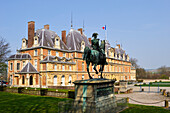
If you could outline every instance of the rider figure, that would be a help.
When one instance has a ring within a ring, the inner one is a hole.
[[[99,45],[99,39],[97,39],[97,37],[98,33],[93,33],[92,37],[94,37],[93,41],[92,39],[91,42],[91,46],[93,49],[94,50],[100,51],[98,52],[101,53],[106,54],[103,52],[105,51],[101,49]]]

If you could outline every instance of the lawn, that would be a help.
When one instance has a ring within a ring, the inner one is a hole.
[[[132,104],[127,105],[129,106],[129,108],[119,113],[170,113],[170,110],[167,110],[161,107],[150,106],[140,105]]]
[[[58,111],[58,102],[64,101],[69,99],[63,98],[47,97],[37,96],[21,94],[10,93],[4,92],[0,92],[0,113],[57,113]],[[121,112],[122,113],[170,113],[170,111],[160,107],[156,107],[150,106],[139,105],[129,104],[129,108]]]
[[[47,113],[57,113],[58,111],[58,102],[66,100],[69,100],[65,98],[46,97],[38,96],[37,96],[21,94],[17,94],[4,92],[0,92],[0,113],[32,113],[36,112],[43,113],[49,112]]]

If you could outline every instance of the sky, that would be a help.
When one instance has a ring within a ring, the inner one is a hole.
[[[61,31],[66,30],[68,34],[71,27],[71,14],[72,12],[73,28],[75,29],[82,28],[84,23],[85,34],[88,38],[91,37],[92,33],[97,32],[100,39],[104,39],[105,35],[105,32],[102,28],[105,24],[107,28],[107,39],[113,48],[118,43],[122,45],[122,47],[131,58],[136,58],[140,67],[147,69],[155,69],[164,65],[168,67],[170,64],[170,4],[170,0],[0,0],[0,36],[10,43],[11,54],[15,54],[17,49],[21,49],[22,38],[28,38],[28,27],[27,22],[31,21],[35,21],[35,29],[39,29],[43,28],[45,24],[50,24],[50,30],[55,31],[61,38]]]

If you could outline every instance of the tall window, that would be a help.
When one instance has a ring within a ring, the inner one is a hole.
[[[37,59],[34,60],[34,65],[37,70]]]
[[[10,79],[10,85],[12,85],[12,84],[13,80],[12,82],[13,79],[11,74]]]
[[[82,62],[82,71],[84,71],[84,62]]]
[[[62,70],[65,70],[65,66],[63,64],[62,66]]]
[[[56,52],[56,56],[59,56],[59,54],[60,53]]]
[[[61,79],[61,86],[65,86],[65,76],[63,75]]]
[[[84,80],[84,75],[82,75],[82,80]]]
[[[13,70],[13,63],[10,63],[10,70]]]
[[[20,70],[20,63],[17,63],[17,70]]]
[[[71,85],[72,79],[71,75],[69,75],[69,85]]]
[[[34,50],[34,56],[37,56],[37,50]]]
[[[56,40],[56,46],[60,45],[59,44],[59,40],[57,38]]]
[[[57,65],[55,63],[54,68],[54,70],[57,70]]]
[[[26,77],[22,76],[22,84],[25,84],[25,78]]]
[[[48,50],[48,55],[51,55],[51,50]]]
[[[57,76],[55,74],[54,79],[54,85],[57,85]]]
[[[25,65],[25,61],[23,61],[23,68]]]
[[[63,53],[63,57],[66,57],[65,54],[66,53]]]
[[[69,66],[69,71],[71,71],[71,66]]]

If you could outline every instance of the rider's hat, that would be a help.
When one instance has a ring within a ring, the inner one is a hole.
[[[94,37],[98,35],[98,33],[93,33],[92,37]]]

